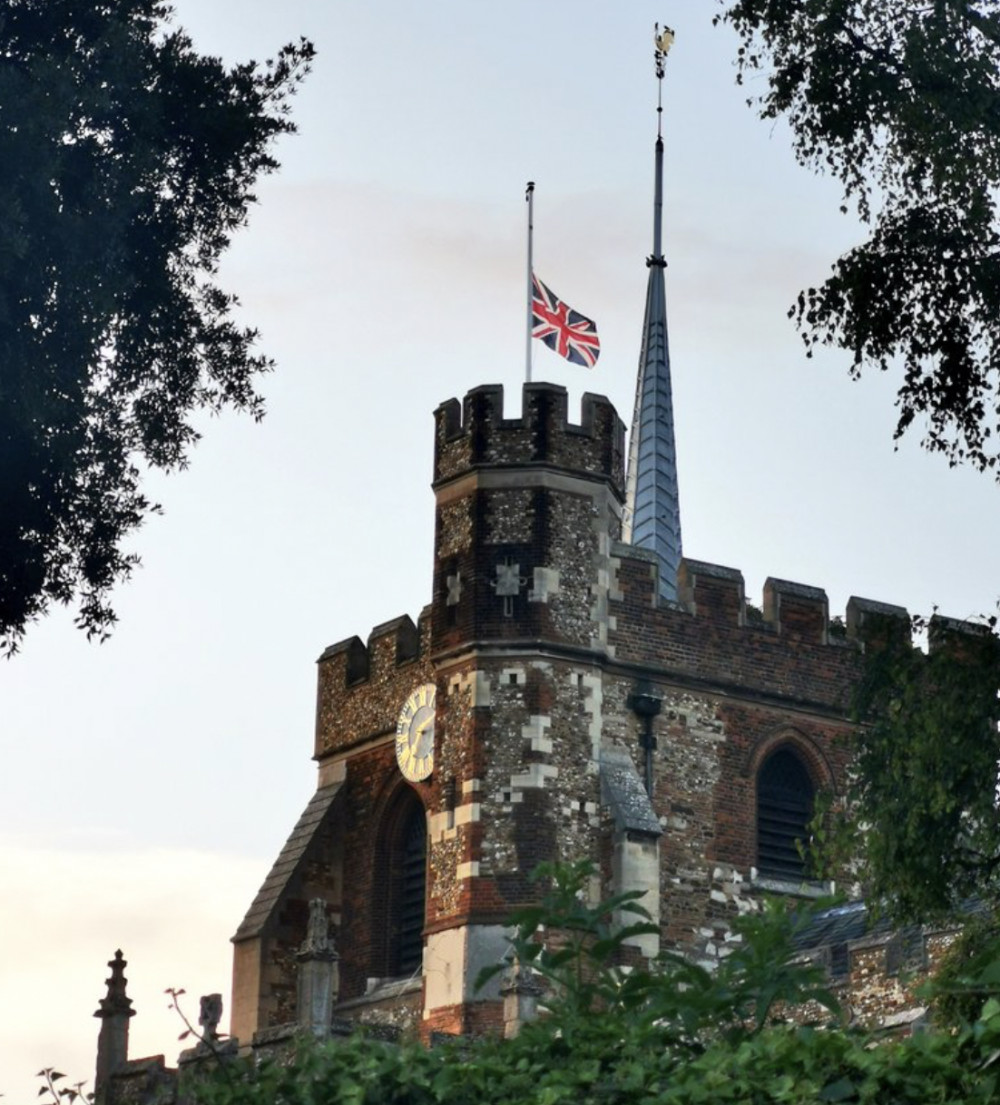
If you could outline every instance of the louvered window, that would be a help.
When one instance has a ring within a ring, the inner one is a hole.
[[[758,869],[760,874],[771,877],[800,880],[805,876],[805,866],[796,842],[808,840],[808,825],[813,815],[814,789],[805,767],[796,755],[788,749],[780,749],[772,754],[759,770],[757,790],[757,817]]]
[[[422,933],[425,917],[426,853],[426,819],[422,806],[416,805],[408,814],[402,826],[398,841],[392,914],[392,945],[390,950],[391,974],[395,976],[411,974],[421,967],[423,944]]]

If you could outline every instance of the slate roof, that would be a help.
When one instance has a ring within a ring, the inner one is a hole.
[[[895,927],[884,915],[873,920],[863,900],[855,900],[817,913],[793,937],[794,947],[804,952],[827,950],[831,973],[834,977],[846,974],[849,967],[848,951],[849,945],[862,939],[878,941],[883,940],[891,945],[890,961],[906,962],[922,951],[925,930],[917,924]],[[961,904],[960,913],[968,917],[980,914],[984,908],[984,904],[972,899]]]
[[[601,748],[600,779],[602,801],[610,807],[619,831],[639,833],[659,837],[662,833],[660,823],[628,751],[622,747],[605,746]]]
[[[338,782],[317,790],[308,803],[235,934],[232,938],[234,943],[259,935],[285,891],[343,784]]]
[[[870,918],[864,901],[853,901],[817,913],[794,937],[794,945],[805,952],[824,945],[844,943],[859,939],[864,936],[890,930],[888,924],[883,921],[870,927]]]

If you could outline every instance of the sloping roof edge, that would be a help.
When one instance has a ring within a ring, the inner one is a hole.
[[[662,835],[662,829],[630,754],[624,747],[604,744],[600,753],[600,782],[602,802],[609,807],[615,820],[617,831],[655,837]]]
[[[232,939],[234,943],[243,941],[259,935],[282,897],[343,784],[338,782],[318,789],[306,806]]]

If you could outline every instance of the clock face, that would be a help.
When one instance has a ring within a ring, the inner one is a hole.
[[[396,731],[396,755],[398,764],[404,777],[411,781],[421,781],[430,776],[433,770],[434,749],[435,685],[428,683],[414,690],[405,702],[398,719]]]

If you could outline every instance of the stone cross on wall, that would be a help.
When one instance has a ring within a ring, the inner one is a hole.
[[[520,565],[512,562],[509,556],[503,562],[496,565],[497,579],[490,582],[497,596],[504,598],[503,613],[505,617],[511,617],[513,613],[513,599],[528,582],[527,578],[520,575]]]

